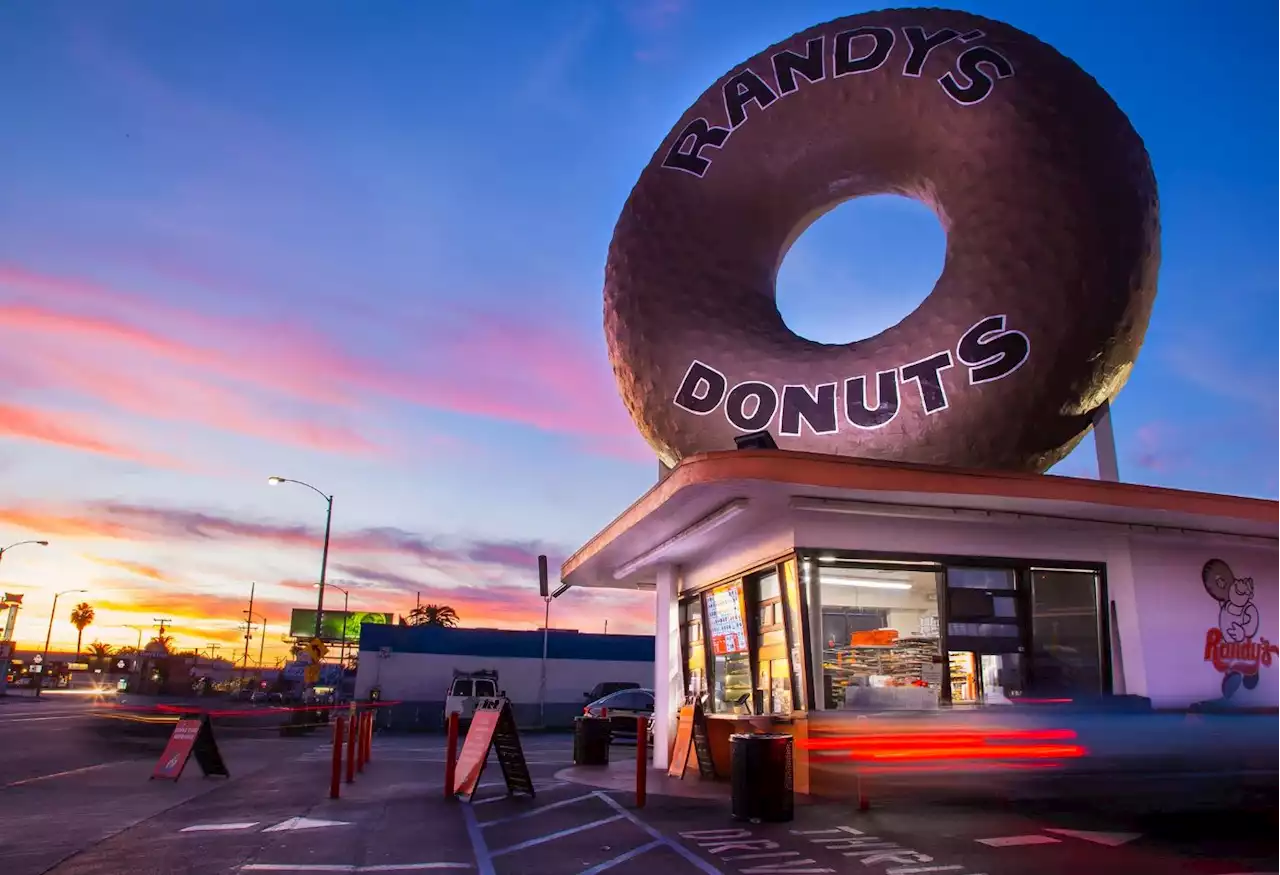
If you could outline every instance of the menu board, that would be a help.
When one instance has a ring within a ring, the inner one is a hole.
[[[735,583],[712,591],[707,598],[707,616],[713,651],[717,656],[746,651],[748,646],[743,618],[742,593],[742,583]]]

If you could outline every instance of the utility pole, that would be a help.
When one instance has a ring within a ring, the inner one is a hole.
[[[172,618],[153,618],[153,622],[158,628],[158,638],[162,638],[166,631],[166,627],[172,623]]]
[[[247,673],[248,653],[252,632],[253,609],[254,597],[256,586],[256,582],[251,582],[251,587],[248,610],[244,612],[246,615],[246,622],[244,653],[242,667],[242,684]]]
[[[261,671],[263,664],[263,655],[265,644],[265,639],[267,635],[267,618],[260,615],[259,619],[261,620],[262,624],[260,643],[260,650],[258,664],[259,670]]]

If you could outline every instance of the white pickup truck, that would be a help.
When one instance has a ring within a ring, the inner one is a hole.
[[[459,713],[459,725],[466,726],[473,716],[479,701],[500,696],[497,671],[488,670],[463,672],[456,670],[445,700],[444,719],[447,723],[449,713]]]

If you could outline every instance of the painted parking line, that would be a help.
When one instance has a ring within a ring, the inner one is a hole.
[[[1045,831],[1053,834],[1075,838],[1110,847],[1117,847],[1142,837],[1142,833],[1106,832],[1064,829],[1047,829]]]
[[[0,789],[6,789],[62,777],[80,774],[122,764],[129,761],[116,761],[114,762],[102,763],[20,780],[0,785]]]
[[[533,838],[520,843],[497,850],[491,851],[491,857],[497,857],[539,845],[615,822],[623,819],[621,815],[614,815],[605,818],[557,831],[553,833]]]
[[[975,839],[977,843],[996,848],[1013,847],[1059,843],[1062,840],[1039,834],[1029,834],[1027,835],[999,837],[982,839]]]
[[[660,847],[664,844],[661,840],[653,840],[646,844],[641,845],[584,871],[578,875],[596,875],[655,848]]]
[[[596,799],[596,794],[593,792],[568,799],[542,805],[532,809],[507,817],[481,822],[480,827],[488,827],[536,816],[545,812],[584,801]]]
[[[179,830],[179,832],[184,833],[223,831],[230,831],[250,829],[260,822],[253,822],[220,823],[200,824],[192,825]]]
[[[724,875],[721,871],[678,842],[669,838],[637,817],[601,790],[549,803],[513,815],[482,821],[478,819],[474,808],[479,802],[463,806],[462,811],[467,832],[476,860],[477,875],[495,875],[494,861],[516,852],[543,845],[606,825],[623,821],[629,822],[647,835],[649,840],[631,849],[582,871],[577,875],[598,875],[652,850],[663,847],[669,848],[705,875]],[[532,818],[573,805],[594,800],[599,801],[614,811],[612,815],[535,837],[508,847],[491,850],[486,839],[486,828]],[[481,800],[481,802],[500,801],[508,796],[493,800]]]
[[[490,804],[510,800],[512,797],[508,795],[502,795],[481,799],[474,799],[469,805],[476,806]],[[562,781],[553,781],[542,784],[538,784],[536,788],[538,792],[544,792],[565,786],[569,783]],[[495,786],[506,786],[505,782],[497,782]]]
[[[320,873],[331,872],[354,873],[402,872],[440,870],[462,870],[474,868],[471,863],[438,862],[423,862],[423,863],[359,865],[331,864],[304,864],[270,863],[248,864],[241,866],[239,871],[276,872],[313,872]]]

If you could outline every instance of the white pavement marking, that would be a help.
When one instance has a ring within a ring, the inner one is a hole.
[[[441,862],[367,865],[363,866],[339,864],[247,864],[240,867],[240,871],[285,872],[343,872],[364,873],[472,869],[472,863]]]
[[[596,798],[595,792],[539,806],[512,816],[486,821],[478,823],[482,828],[535,816],[544,812],[580,802]]]
[[[596,875],[648,851],[664,844],[661,840],[654,840],[601,863],[584,871],[578,875]]]
[[[1060,843],[1059,839],[1037,834],[1012,836],[983,839],[976,839],[975,842],[996,848]]]
[[[568,828],[549,834],[541,836],[491,852],[493,857],[501,856],[517,851],[522,850],[597,827],[623,819],[622,815],[615,815],[610,817],[600,819],[584,824]]]
[[[194,825],[183,828],[178,832],[185,833],[198,832],[242,830],[251,828],[260,822],[253,822],[225,823],[200,824]]]
[[[622,805],[602,791],[597,791],[596,795],[626,819],[655,839],[673,850],[707,875],[723,875],[722,872],[695,854],[682,844],[671,840],[656,829],[627,811]]]
[[[1143,835],[1139,833],[1107,832],[1061,829],[1046,829],[1047,832],[1084,840],[1110,847],[1117,847],[1139,838]]]
[[[350,822],[334,821],[319,819],[312,819],[304,817],[294,817],[267,828],[262,832],[270,832],[311,829],[350,825]]]
[[[471,801],[470,805],[475,806],[489,804],[508,800],[512,798],[509,794]],[[569,782],[559,781],[554,781],[535,787],[538,791],[542,792],[559,787],[564,786]],[[500,782],[498,786],[505,786],[505,782]]]
[[[24,785],[55,778],[73,775],[108,767],[121,764],[127,761],[117,761],[115,762],[102,763],[88,766],[15,781],[2,785],[0,789],[5,789]]]
[[[472,845],[479,875],[495,875],[492,859],[482,833],[482,830],[471,806],[466,804],[462,809],[467,833]]]

